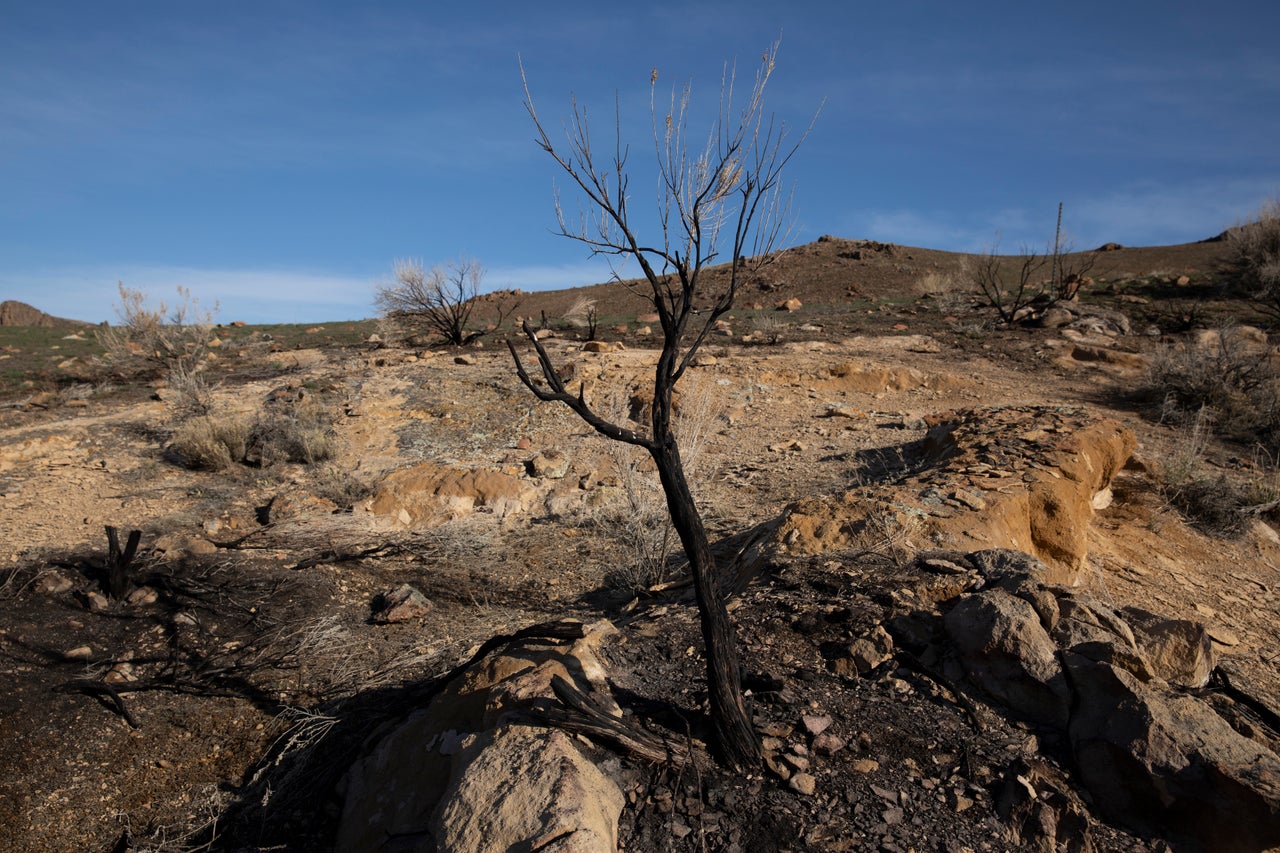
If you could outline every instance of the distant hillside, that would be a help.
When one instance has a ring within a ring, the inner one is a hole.
[[[47,314],[34,307],[22,302],[10,300],[0,303],[0,326],[83,326],[88,324],[80,321],[58,318]]]
[[[928,292],[976,289],[963,272],[972,255],[824,235],[814,242],[782,250],[762,275],[743,283],[736,303],[739,309],[768,308],[793,296],[806,305],[835,307],[860,302],[916,297]],[[576,301],[592,299],[601,317],[633,316],[650,310],[641,296],[649,291],[647,283],[634,279],[569,289],[516,294],[506,290],[486,296],[479,305],[480,316],[496,317],[496,305],[516,306],[515,313],[536,319],[543,311],[549,319],[563,316]],[[1100,248],[1090,274],[1096,279],[1124,279],[1158,272],[1207,273],[1220,268],[1225,250],[1218,237],[1203,242],[1157,247],[1127,247],[1111,242]],[[703,272],[711,289],[725,278],[727,267],[719,264]]]

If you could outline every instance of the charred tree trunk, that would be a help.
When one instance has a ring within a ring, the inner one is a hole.
[[[788,213],[789,199],[779,188],[780,174],[799,146],[784,143],[786,126],[763,113],[763,92],[775,65],[776,43],[765,52],[747,102],[740,112],[733,104],[733,74],[723,80],[720,109],[704,151],[687,147],[688,87],[672,93],[670,110],[660,108],[656,94],[657,70],[652,73],[650,109],[659,182],[657,220],[662,238],[652,242],[637,235],[629,216],[627,147],[618,133],[613,155],[598,159],[593,151],[586,111],[575,103],[563,143],[554,142],[537,114],[525,78],[525,106],[537,131],[537,144],[558,164],[587,202],[580,228],[571,228],[557,199],[556,213],[560,234],[588,246],[591,254],[637,261],[643,279],[625,284],[652,305],[662,327],[662,350],[656,370],[651,434],[608,420],[592,409],[582,384],[571,394],[530,324],[523,323],[523,332],[536,351],[543,381],[534,383],[511,340],[507,342],[520,380],[539,400],[564,403],[602,436],[643,448],[655,462],[665,494],[669,515],[691,566],[704,641],[715,749],[722,764],[741,770],[756,768],[762,760],[761,748],[744,706],[735,638],[702,521],[688,484],[672,422],[672,392],[720,317],[731,309],[739,285],[768,266]],[[727,280],[705,281],[701,273],[712,263],[729,261]],[[593,334],[597,318],[589,317]]]
[[[109,546],[107,564],[107,591],[112,599],[119,600],[127,594],[131,586],[130,568],[140,541],[141,530],[130,530],[125,547],[121,551],[117,528],[109,525],[105,528]]]
[[[653,455],[666,496],[669,513],[689,560],[703,635],[707,683],[714,734],[713,742],[720,762],[739,771],[758,767],[762,759],[761,747],[744,705],[735,633],[718,582],[715,562],[710,550],[706,531],[683,472],[677,448],[672,444]]]
[[[743,699],[736,638],[719,585],[714,558],[711,553],[707,533],[686,478],[677,442],[672,430],[672,408],[673,372],[676,354],[673,347],[667,346],[658,362],[652,418],[654,440],[650,450],[666,497],[669,515],[680,539],[690,566],[703,636],[707,686],[714,734],[713,743],[721,763],[740,771],[757,768],[762,760],[761,746],[747,713]]]

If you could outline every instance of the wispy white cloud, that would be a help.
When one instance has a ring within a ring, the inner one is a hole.
[[[1068,207],[1072,210],[1073,230],[1090,243],[1113,241],[1139,245],[1191,242],[1213,236],[1257,211],[1266,199],[1280,193],[1280,173],[1271,176],[1225,181],[1199,181],[1176,185],[1148,184],[1117,188],[1111,192],[1081,199]]]
[[[610,280],[613,276],[608,263],[602,260],[588,262],[554,265],[502,266],[487,268],[485,279],[485,289],[501,289],[510,288],[528,291],[554,290],[592,285]],[[624,276],[628,273],[625,269],[620,271]]]
[[[333,274],[301,270],[208,269],[177,266],[124,266],[105,268],[72,268],[26,271],[0,271],[0,300],[20,300],[52,315],[91,322],[114,321],[119,300],[118,283],[147,295],[153,304],[179,302],[177,287],[186,288],[204,310],[216,309],[216,320],[223,322],[241,320],[251,323],[298,323],[360,319],[376,315],[373,299],[376,286],[389,276],[381,271],[366,276]],[[487,269],[483,285],[485,290],[514,288],[530,291],[575,287],[598,283],[611,277],[608,265],[600,261],[559,265],[501,266]]]
[[[337,319],[358,319],[372,315],[373,278],[325,274],[302,271],[211,269],[158,266],[122,266],[106,268],[70,268],[46,270],[0,272],[0,293],[4,298],[23,301],[53,315],[92,322],[113,321],[119,300],[118,283],[146,294],[154,303],[178,301],[177,287],[187,288],[205,311],[217,307],[218,321],[242,320],[258,323],[301,322]]]
[[[1017,246],[1031,239],[1035,242],[1042,241],[1040,236],[1031,237],[1033,230],[1027,211],[1015,208],[958,212],[953,211],[908,209],[872,210],[848,216],[842,233],[846,236],[871,239],[924,248],[963,252],[981,251],[990,248],[998,240],[1002,246]]]
[[[1200,240],[1213,236],[1257,211],[1265,200],[1280,193],[1280,175],[1242,179],[1161,184],[1152,182],[1116,187],[1105,192],[1065,198],[1064,234],[1079,248],[1088,248],[1113,241],[1131,245],[1169,245]],[[1053,211],[1008,207],[999,209],[940,210],[909,208],[871,210],[847,214],[841,223],[841,234],[921,247],[965,252],[984,251],[998,242],[1000,251],[1016,251],[1022,246],[1040,249],[1053,237]]]

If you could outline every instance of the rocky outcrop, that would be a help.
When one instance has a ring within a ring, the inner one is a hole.
[[[615,630],[604,620],[589,627],[573,643],[537,636],[513,641],[454,676],[427,706],[390,727],[351,767],[345,781],[345,802],[335,846],[337,850],[454,851],[536,850],[557,853],[602,853],[616,850],[617,823],[624,801],[620,788],[582,754],[576,741],[559,731],[531,724],[529,712],[556,702],[550,686],[553,677],[563,678],[621,716],[609,693],[597,651],[600,642]]]
[[[1080,777],[1104,815],[1146,829],[1171,829],[1197,839],[1207,849],[1229,851],[1263,850],[1280,845],[1280,757],[1238,733],[1208,705],[1193,696],[1160,689],[1155,682],[1145,682],[1124,669],[1067,652],[1063,657],[1075,692],[1075,708],[1068,731]]]
[[[78,321],[63,319],[49,315],[23,302],[12,300],[0,301],[0,326],[85,326],[89,324]]]
[[[942,620],[954,658],[968,680],[1015,715],[1061,733],[1069,743],[1079,777],[1099,808],[1111,818],[1145,830],[1170,828],[1213,850],[1260,850],[1280,844],[1280,758],[1262,742],[1242,735],[1207,703],[1180,688],[1204,687],[1215,665],[1211,643],[1202,624],[1165,618],[1132,607],[1118,612],[1089,594],[1043,583],[1046,568],[1031,556],[1007,551],[969,554],[951,561],[984,575],[980,589],[960,595]]]
[[[945,617],[945,627],[971,679],[982,685],[988,693],[1026,719],[1063,729],[1068,721],[1070,694],[1057,656],[1058,648],[1045,629],[1035,608],[1028,602],[997,588],[964,597]]]
[[[836,497],[805,500],[789,506],[779,521],[774,538],[779,550],[797,555],[854,547],[886,530],[907,531],[913,528],[944,546],[958,550],[1008,548],[1033,554],[1049,568],[1047,582],[1068,585],[1078,584],[1087,563],[1089,524],[1096,509],[1109,503],[1109,483],[1131,455],[1137,443],[1132,432],[1114,420],[1094,418],[1077,411],[1046,407],[973,408],[925,418],[930,427],[923,440],[883,452],[882,456],[901,459],[906,472],[892,488],[876,488],[873,499],[865,490],[855,490]],[[893,477],[899,472],[888,470],[880,476]]]
[[[465,517],[477,511],[487,511],[500,519],[529,509],[536,496],[536,490],[526,482],[503,472],[479,469],[475,470],[456,469],[427,462],[392,472],[376,487],[373,497],[363,503],[361,510],[403,528],[428,528]]]

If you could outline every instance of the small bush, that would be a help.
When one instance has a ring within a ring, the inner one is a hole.
[[[1266,454],[1253,465],[1251,475],[1233,478],[1223,473],[1212,473],[1206,469],[1205,457],[1213,426],[1212,413],[1204,407],[1189,421],[1178,444],[1154,470],[1162,497],[1193,526],[1209,534],[1228,537],[1239,535],[1247,528],[1251,519],[1263,515],[1274,516],[1280,506],[1280,485],[1275,468]]]
[[[563,320],[572,328],[586,332],[588,341],[593,341],[597,339],[599,320],[599,314],[596,300],[583,297],[579,297],[564,314]]]
[[[344,509],[349,509],[372,494],[374,489],[371,483],[346,470],[331,466],[323,471],[313,484],[311,491],[316,496],[330,500]]]
[[[471,342],[484,333],[470,328],[471,315],[479,294],[484,273],[481,265],[477,260],[462,259],[446,266],[427,269],[419,259],[396,260],[393,270],[394,281],[378,285],[375,294],[375,303],[383,316],[421,327],[443,339],[445,343],[458,346]]]
[[[186,360],[173,364],[166,375],[166,383],[172,394],[172,405],[179,419],[208,415],[212,407],[212,396],[218,384],[210,382],[203,363],[194,364]]]
[[[916,291],[922,296],[933,298],[953,292],[956,285],[952,274],[935,271],[930,271],[916,281]]]
[[[1166,486],[1161,490],[1166,499],[1194,526],[1210,534],[1228,537],[1238,535],[1245,529],[1248,517],[1244,511],[1250,506],[1243,490],[1224,475],[1198,477],[1175,487]]]
[[[774,314],[756,314],[750,319],[751,330],[749,334],[750,342],[771,345],[776,345],[781,342],[785,333],[789,327],[788,323],[779,319]],[[748,341],[744,337],[744,342]]]
[[[1194,418],[1208,416],[1223,436],[1260,445],[1273,455],[1280,450],[1280,372],[1265,346],[1255,346],[1235,328],[1218,330],[1214,340],[1207,345],[1165,349],[1155,355],[1145,383],[1145,394],[1161,402],[1164,417],[1185,423]]]
[[[1280,319],[1280,196],[1266,203],[1252,221],[1228,230],[1226,240],[1229,249],[1228,262],[1243,293],[1257,304],[1260,309]]]
[[[166,450],[167,455],[179,464],[189,469],[198,470],[220,471],[245,458],[249,433],[248,426],[241,420],[201,416],[187,421],[175,432]]]
[[[99,343],[105,348],[108,361],[128,371],[164,376],[179,367],[189,373],[195,372],[206,355],[213,336],[213,322],[216,311],[201,311],[198,300],[185,287],[176,288],[181,300],[171,309],[164,301],[153,307],[144,292],[130,289],[119,283],[120,303],[115,310],[120,321],[118,325],[104,327],[98,331]]]
[[[245,461],[258,467],[267,468],[277,464],[289,462],[309,465],[331,458],[334,452],[331,417],[322,407],[315,405],[301,405],[289,411],[270,410],[260,413],[249,428]]]

